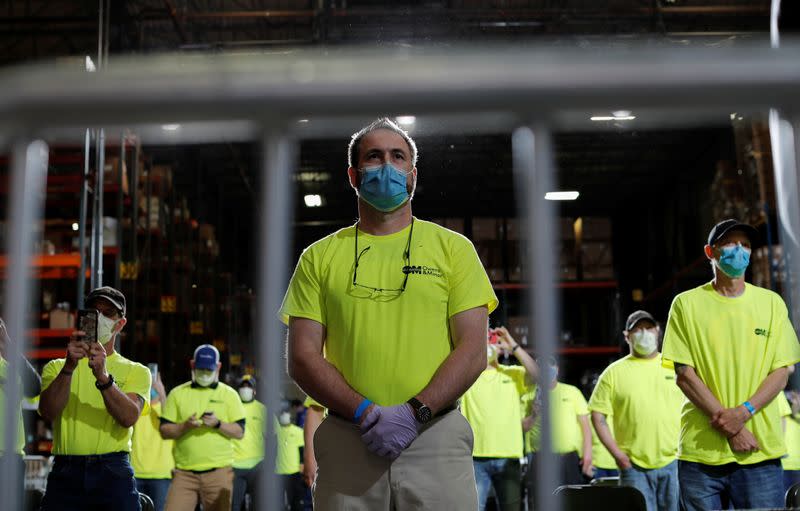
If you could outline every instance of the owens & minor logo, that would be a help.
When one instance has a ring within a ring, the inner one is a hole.
[[[755,335],[762,336],[768,338],[770,337],[770,333],[767,329],[756,328],[754,331]]]
[[[414,274],[430,276],[439,277],[439,278],[443,277],[443,273],[440,269],[424,266],[410,266],[406,265],[408,266],[404,266],[402,270],[404,274]]]

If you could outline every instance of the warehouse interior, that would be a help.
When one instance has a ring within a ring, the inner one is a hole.
[[[51,133],[44,220],[36,229],[35,287],[28,326],[29,358],[38,367],[63,354],[64,339],[74,326],[81,270],[91,272],[89,255],[80,253],[78,230],[103,222],[103,282],[121,289],[128,297],[128,323],[121,342],[121,352],[144,363],[157,363],[167,387],[188,380],[193,347],[207,342],[218,347],[228,382],[257,372],[258,340],[255,335],[259,203],[261,152],[256,134],[247,126],[222,127],[199,122],[194,126],[175,124],[117,126]],[[614,111],[565,111],[554,133],[557,191],[578,191],[577,199],[559,201],[557,290],[562,302],[558,347],[563,379],[585,390],[602,369],[628,351],[622,336],[626,316],[635,309],[648,309],[663,325],[675,294],[708,281],[712,275],[703,249],[710,226],[730,216],[755,225],[765,241],[755,247],[747,281],[778,291],[787,283],[780,241],[767,111],[733,111],[725,113],[634,111],[621,104]],[[9,0],[0,4],[0,73],[43,61],[82,68],[124,65],[125,57],[162,54],[264,55],[288,55],[311,48],[334,53],[356,45],[387,48],[412,55],[467,42],[476,45],[510,43],[524,47],[577,48],[589,54],[638,45],[693,49],[769,44],[769,0],[400,0],[162,0],[99,1],[79,1]],[[529,350],[527,243],[513,171],[510,122],[501,115],[470,119],[388,110],[372,117],[345,119],[330,137],[330,120],[311,116],[292,121],[299,148],[293,176],[292,265],[311,242],[357,221],[356,197],[347,180],[347,145],[351,133],[378,117],[391,116],[414,138],[420,150],[414,214],[465,235],[474,242],[501,304],[489,319],[493,327],[503,325]],[[103,140],[103,211],[80,226],[80,202],[84,188],[96,185],[82,180],[85,166],[95,172]],[[0,161],[0,193],[8,203],[11,158],[7,143]],[[31,435],[30,453],[47,453],[47,438]],[[290,399],[304,396],[286,375],[283,394]],[[6,252],[7,213],[3,207],[0,244]],[[796,31],[791,14],[781,18],[785,32]]]

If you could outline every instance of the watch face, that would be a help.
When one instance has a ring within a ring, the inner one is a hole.
[[[417,417],[418,421],[424,424],[428,422],[432,419],[432,413],[429,407],[424,405],[417,410]]]

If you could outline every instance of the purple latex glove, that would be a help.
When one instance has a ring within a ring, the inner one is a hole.
[[[390,407],[382,407],[375,405],[360,425],[361,437],[369,450],[378,455],[394,460],[409,446],[418,435],[420,425],[417,421],[409,404],[403,404]]]

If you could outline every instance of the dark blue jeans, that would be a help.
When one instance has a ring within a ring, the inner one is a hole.
[[[83,456],[69,456],[57,455],[48,478],[46,491],[40,511],[104,511],[110,509],[117,511],[141,511],[136,484],[127,452],[121,452],[101,455]]]
[[[735,508],[742,509],[783,508],[784,498],[782,468],[780,460],[770,460],[752,465],[741,465],[734,463],[719,466],[715,466],[683,461],[679,462],[679,477],[681,496],[681,508],[685,511],[699,511]]]
[[[166,498],[171,481],[171,479],[150,479],[136,478],[137,490],[141,493],[145,494],[151,498],[154,504],[155,511],[163,511],[166,502]]]
[[[595,467],[593,478],[596,479],[611,477],[619,477],[619,470],[615,469],[609,469],[599,468]]]
[[[519,510],[521,506],[522,495],[521,490],[521,476],[519,460],[510,458],[473,458],[477,488],[479,509],[483,511],[486,507],[490,490],[493,486],[499,502],[499,508],[504,511]]]

